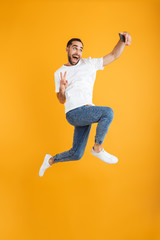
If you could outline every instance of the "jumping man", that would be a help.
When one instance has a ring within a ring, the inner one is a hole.
[[[82,58],[83,44],[79,38],[73,38],[67,42],[66,52],[68,53],[68,63],[63,65],[54,73],[55,81],[55,90],[58,99],[61,104],[65,104],[65,113],[67,121],[74,127],[73,145],[70,150],[51,156],[50,154],[46,154],[38,175],[42,177],[46,169],[50,167],[55,163],[67,161],[72,161],[81,159],[84,153],[92,123],[98,123],[97,125],[95,139],[93,148],[91,150],[91,154],[105,162],[110,164],[114,164],[118,162],[118,158],[105,151],[102,145],[113,118],[113,112],[112,108],[104,106],[95,106],[92,101],[93,88],[96,76],[96,71],[105,69],[103,67],[120,57],[125,47],[131,44],[131,35],[127,32],[121,32],[121,37],[112,52],[100,58]]]

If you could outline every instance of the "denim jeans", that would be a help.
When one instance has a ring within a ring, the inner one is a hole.
[[[95,143],[98,144],[102,144],[108,131],[108,130],[113,118],[113,112],[112,108],[108,107],[98,106],[93,106],[85,105],[72,110],[66,113],[66,118],[69,123],[74,126],[74,129],[73,144],[71,149],[67,151],[58,154],[53,157],[55,163],[60,162],[68,161],[72,161],[81,159],[84,153],[85,149],[88,139],[92,123],[98,123],[97,125],[95,139]]]

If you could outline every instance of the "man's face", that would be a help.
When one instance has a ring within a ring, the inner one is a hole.
[[[68,53],[68,61],[69,61],[71,65],[76,65],[78,63],[82,56],[83,46],[81,42],[77,41],[72,41],[72,45],[70,45],[70,46],[66,48],[66,50]]]

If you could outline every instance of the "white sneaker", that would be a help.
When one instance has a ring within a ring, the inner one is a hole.
[[[42,177],[46,169],[52,166],[52,165],[49,164],[49,160],[52,156],[50,154],[46,154],[42,165],[39,171],[39,176]]]
[[[99,152],[98,153],[94,151],[93,147],[91,151],[92,155],[95,155],[93,156],[97,157],[103,161],[110,164],[114,164],[118,162],[118,158],[110,154],[103,149]]]

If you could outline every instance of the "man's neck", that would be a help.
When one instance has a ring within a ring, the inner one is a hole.
[[[76,64],[71,64],[69,61],[66,65],[65,63],[64,66],[76,66],[79,62]],[[80,61],[80,60],[79,59],[79,61]]]
[[[74,66],[72,65],[69,63],[63,65],[68,66]]]

